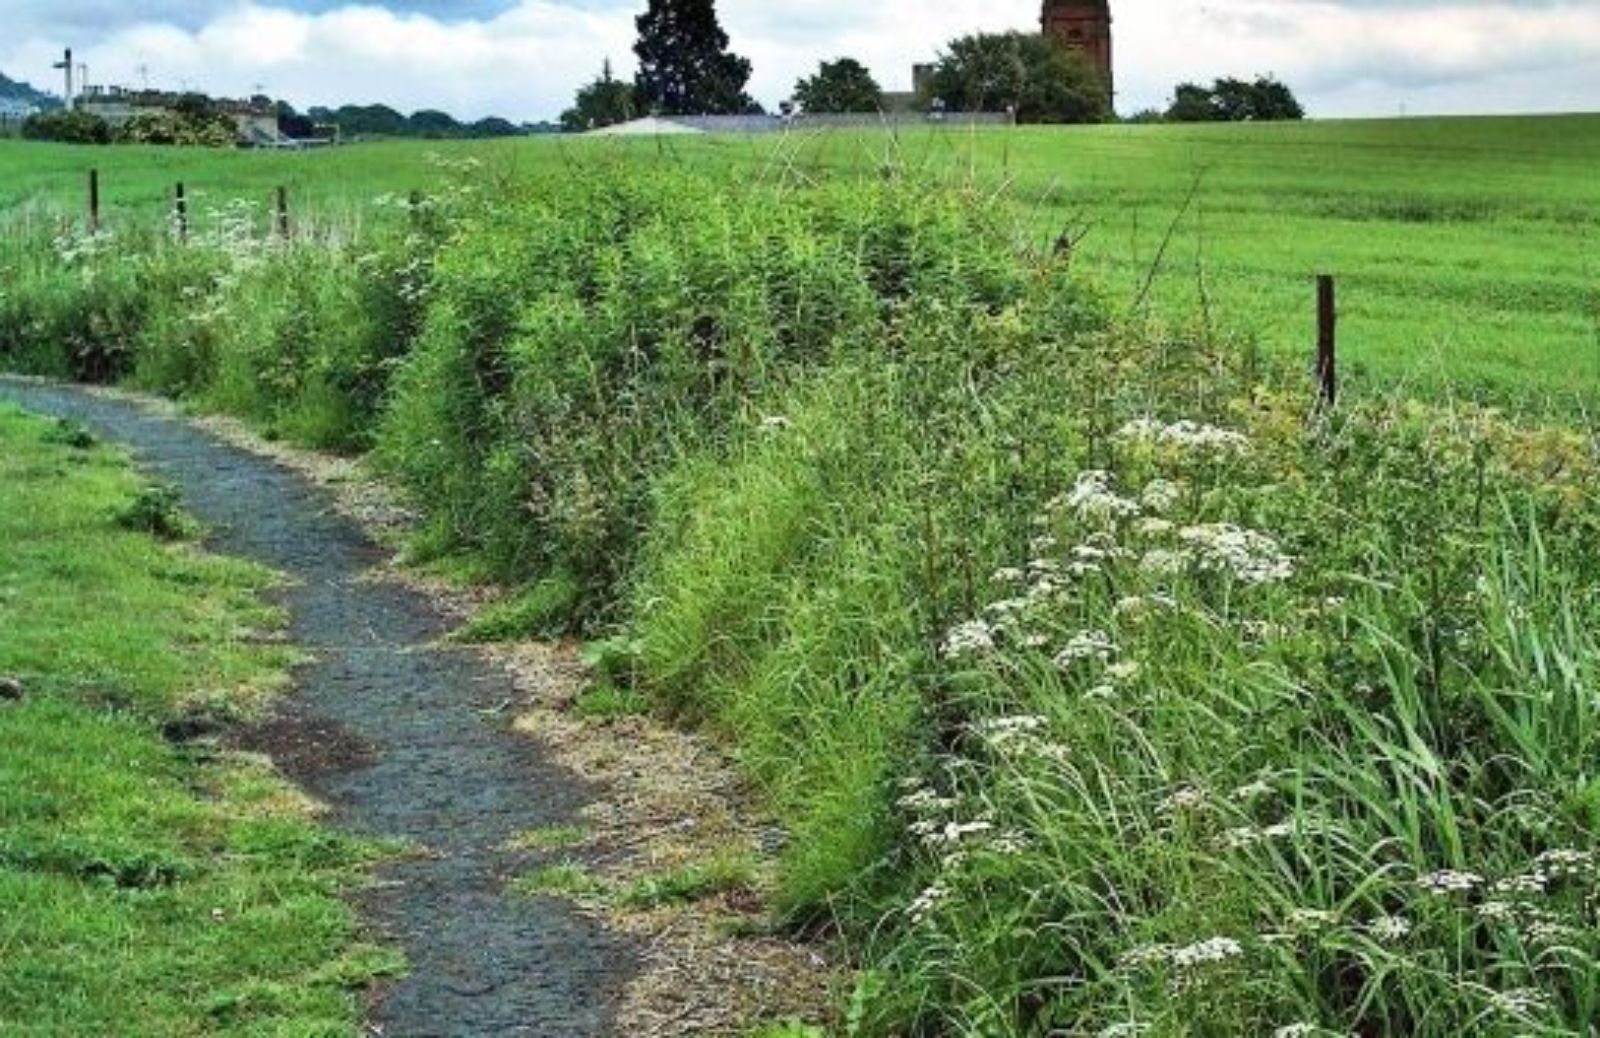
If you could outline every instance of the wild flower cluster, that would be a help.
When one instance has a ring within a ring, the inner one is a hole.
[[[1330,554],[1295,514],[1317,499],[1282,482],[1277,446],[1217,423],[1135,419],[1114,437],[1129,453],[1122,467],[1085,469],[1033,521],[1030,558],[993,574],[1005,595],[947,630],[945,662],[978,718],[944,762],[939,808],[948,818],[982,819],[985,834],[1004,833],[1022,850],[1007,859],[980,843],[955,856],[930,846],[921,866],[940,898],[914,910],[917,938],[958,970],[975,955],[958,947],[991,925],[1068,937],[1068,950],[1019,969],[1017,976],[1080,975],[1048,1020],[1097,1033],[1181,1033],[1208,1022],[1231,1034],[1471,1033],[1488,1019],[1531,1030],[1588,1018],[1600,989],[1590,972],[1600,947],[1600,875],[1592,851],[1558,841],[1588,830],[1562,823],[1552,802],[1534,810],[1511,785],[1500,802],[1440,784],[1438,731],[1452,708],[1426,688],[1426,656],[1389,639],[1410,637],[1410,613],[1389,603],[1397,576],[1388,552],[1415,546],[1402,528],[1371,557],[1343,556],[1362,576],[1329,567]],[[1468,610],[1505,610],[1519,630],[1536,615],[1507,596],[1507,559],[1483,555],[1459,577]],[[1478,639],[1508,635],[1463,614],[1452,644],[1479,660]],[[1523,734],[1474,757],[1529,765]],[[1331,970],[1356,981],[1356,998],[1317,982]],[[1476,835],[1452,854],[1437,842],[1467,823]],[[1431,834],[1423,840],[1394,813],[1399,804]],[[1155,891],[1205,892],[1191,904]],[[995,908],[992,891],[1009,888],[1005,912]],[[996,929],[990,940],[1028,957]]]

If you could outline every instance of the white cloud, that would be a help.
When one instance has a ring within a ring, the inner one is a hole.
[[[1600,81],[1600,9],[1590,1],[1513,2],[1513,0],[1116,0],[1120,106],[1124,110],[1162,103],[1176,80],[1272,72],[1294,85],[1316,115],[1389,114],[1405,103],[1414,111],[1570,110],[1593,106]],[[230,94],[250,93],[258,84],[298,104],[382,101],[403,109],[441,107],[461,116],[552,117],[609,56],[624,75],[632,66],[633,17],[644,0],[522,0],[493,18],[447,20],[397,12],[380,4],[329,6],[322,14],[291,10],[303,0],[260,0],[206,7],[187,29],[169,23],[172,5],[164,0],[124,6],[121,23],[79,50],[95,81],[137,83],[139,66],[148,66],[153,82]],[[753,92],[771,106],[821,59],[850,54],[867,62],[887,88],[907,88],[911,63],[926,59],[953,36],[977,30],[1029,29],[1037,25],[1038,0],[721,0],[720,8],[735,49],[753,59]],[[80,18],[55,29],[46,4],[19,0],[24,37],[0,40],[0,69],[36,82],[53,82],[49,67],[68,35],[85,37]],[[128,8],[150,12],[143,22],[127,14]]]

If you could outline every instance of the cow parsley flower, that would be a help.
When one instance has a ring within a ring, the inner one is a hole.
[[[1181,421],[1165,427],[1158,436],[1159,442],[1165,445],[1198,453],[1207,453],[1217,455],[1243,455],[1250,451],[1249,439],[1239,432],[1191,421]]]
[[[1549,1010],[1549,998],[1543,993],[1533,989],[1524,988],[1494,993],[1491,997],[1491,1003],[1496,1010],[1505,1015],[1524,1019],[1542,1014]]]
[[[1250,445],[1248,438],[1237,432],[1187,420],[1164,425],[1147,417],[1129,422],[1120,429],[1115,438],[1120,442],[1161,446],[1189,453],[1221,456],[1240,455],[1248,453]]]
[[[1178,483],[1164,479],[1155,479],[1146,485],[1141,494],[1140,503],[1148,511],[1159,515],[1165,514],[1175,507],[1182,499],[1183,489]]]
[[[1110,473],[1100,470],[1091,470],[1080,473],[1073,488],[1064,499],[1064,505],[1085,520],[1110,521],[1138,514],[1141,508],[1138,503],[1119,495],[1113,490],[1114,478]]]
[[[1122,956],[1120,961],[1122,965],[1133,968],[1141,968],[1153,965],[1162,965],[1170,962],[1174,949],[1169,945],[1160,943],[1140,946],[1129,951]]]
[[[950,898],[952,892],[948,887],[941,884],[933,884],[926,888],[911,902],[906,911],[914,924],[918,924],[926,920],[938,906]]]
[[[1043,716],[1023,715],[982,720],[973,725],[973,731],[991,745],[999,746],[1033,734],[1046,726],[1047,720]]]
[[[980,620],[972,620],[958,625],[950,630],[940,648],[941,655],[948,659],[954,659],[991,652],[995,648],[994,629],[987,622]]]
[[[1408,919],[1398,916],[1383,915],[1375,918],[1367,924],[1367,931],[1375,939],[1383,943],[1395,943],[1408,937],[1413,932],[1413,925]]]
[[[1427,874],[1417,878],[1418,885],[1428,892],[1439,894],[1468,893],[1484,885],[1484,878],[1474,873],[1446,869]]]
[[[1191,557],[1187,552],[1165,548],[1155,548],[1145,553],[1140,563],[1140,569],[1147,574],[1154,576],[1173,576],[1186,572],[1191,562]]]
[[[1081,662],[1093,660],[1104,662],[1110,659],[1116,652],[1116,647],[1105,632],[1093,630],[1084,630],[1074,635],[1054,659],[1055,665],[1062,670],[1069,670]]]
[[[1158,808],[1164,813],[1173,814],[1201,809],[1207,805],[1208,799],[1204,791],[1192,786],[1185,786],[1178,789],[1164,799]]]
[[[1138,677],[1142,672],[1142,665],[1136,660],[1124,660],[1109,665],[1106,670],[1107,676],[1112,680],[1122,682],[1130,681]]]
[[[1203,941],[1173,950],[1170,957],[1172,964],[1181,969],[1189,969],[1222,962],[1241,956],[1244,950],[1238,941],[1227,937],[1215,937]]]
[[[1246,584],[1259,585],[1287,580],[1294,575],[1293,562],[1281,552],[1276,542],[1264,534],[1225,523],[1190,526],[1179,531],[1179,538],[1191,549],[1195,563],[1202,570],[1224,573]]]

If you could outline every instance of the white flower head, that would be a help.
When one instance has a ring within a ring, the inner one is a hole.
[[[1521,1019],[1525,1019],[1541,1015],[1549,1010],[1550,1004],[1548,996],[1542,992],[1532,989],[1523,988],[1492,994],[1491,1003],[1496,1010],[1504,1015]]]
[[[1395,943],[1408,937],[1413,932],[1413,925],[1408,919],[1399,916],[1383,915],[1375,918],[1367,925],[1367,931],[1375,939],[1383,943]]]
[[[1433,872],[1419,877],[1418,885],[1428,892],[1439,894],[1468,893],[1483,886],[1484,882],[1483,877],[1474,873],[1446,869]]]
[[[1146,485],[1139,500],[1146,511],[1159,515],[1167,514],[1182,500],[1183,489],[1177,482],[1158,478]]]
[[[1114,478],[1110,473],[1100,470],[1089,470],[1079,474],[1073,489],[1065,496],[1064,505],[1085,520],[1106,522],[1137,515],[1141,509],[1138,503],[1119,495],[1113,490]]]
[[[1170,960],[1178,969],[1190,969],[1223,962],[1243,955],[1243,949],[1239,941],[1226,937],[1215,937],[1197,943],[1174,949],[1171,953]]]
[[[1148,446],[1157,445],[1188,454],[1222,457],[1245,455],[1251,450],[1249,440],[1241,433],[1187,420],[1165,425],[1152,419],[1143,418],[1129,422],[1121,428],[1114,438],[1121,442]]]
[[[1274,540],[1264,534],[1225,523],[1190,526],[1179,531],[1179,538],[1190,549],[1194,563],[1200,570],[1227,574],[1246,584],[1257,585],[1285,581],[1294,575],[1293,561],[1283,554]]]
[[[951,889],[941,884],[933,884],[923,890],[906,909],[907,914],[915,925],[925,921],[937,907],[951,897]]]
[[[1031,715],[1020,715],[980,720],[972,726],[974,732],[992,746],[1001,746],[1021,740],[1038,732],[1047,725],[1047,719],[1041,716]]]
[[[989,653],[995,648],[994,631],[990,624],[982,620],[973,620],[957,625],[948,632],[940,648],[941,655],[948,659],[956,659]]]
[[[1096,630],[1084,630],[1075,634],[1055,657],[1054,662],[1060,670],[1070,670],[1078,664],[1087,661],[1107,662],[1116,652],[1116,647],[1106,633]]]
[[[1174,814],[1202,809],[1208,805],[1208,797],[1204,791],[1194,786],[1182,786],[1166,797],[1159,806],[1163,813]]]

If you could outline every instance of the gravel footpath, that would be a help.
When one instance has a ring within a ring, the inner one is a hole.
[[[275,596],[291,616],[290,637],[315,660],[296,671],[296,690],[250,739],[293,779],[333,808],[333,824],[364,836],[406,839],[420,852],[380,871],[377,887],[362,895],[360,908],[378,936],[404,946],[412,972],[374,997],[369,1032],[389,1038],[508,1035],[571,1038],[605,1034],[619,993],[635,967],[637,949],[559,901],[508,896],[504,884],[535,859],[503,849],[509,839],[532,828],[572,822],[593,793],[509,727],[517,697],[508,675],[470,650],[438,645],[448,625],[420,593],[372,575],[388,558],[354,523],[338,515],[325,493],[270,461],[225,444],[181,421],[144,412],[134,404],[65,386],[0,377],[0,399],[46,415],[71,419],[133,450],[143,469],[181,489],[186,508],[211,528],[208,545],[219,552],[253,559],[288,575],[292,582]]]

